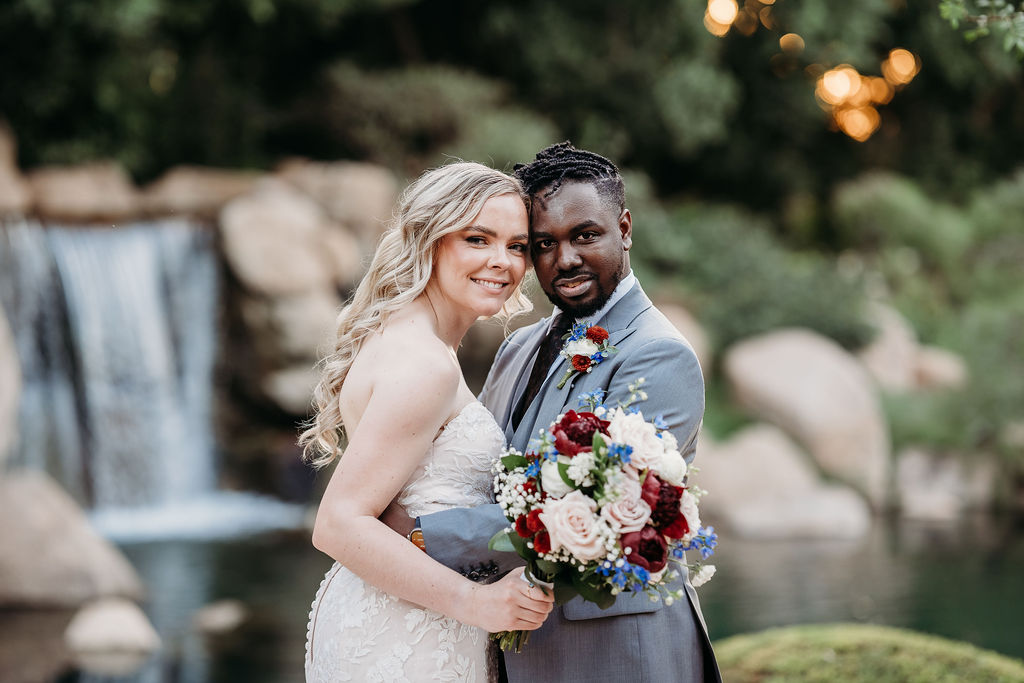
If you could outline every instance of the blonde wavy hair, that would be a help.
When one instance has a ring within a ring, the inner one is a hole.
[[[337,319],[336,343],[332,352],[322,360],[323,374],[313,394],[315,414],[299,438],[304,460],[316,468],[322,468],[341,455],[344,425],[340,409],[339,395],[350,368],[366,339],[384,326],[390,314],[403,308],[423,293],[431,277],[440,241],[444,236],[467,227],[491,198],[507,194],[517,194],[529,209],[528,198],[517,180],[501,172],[474,162],[458,162],[427,171],[405,189],[400,199],[392,227],[381,237],[368,271]],[[496,317],[504,320],[533,307],[519,283]]]

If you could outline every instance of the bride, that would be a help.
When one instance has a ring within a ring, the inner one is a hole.
[[[440,564],[377,519],[393,499],[411,518],[448,508],[490,503],[491,467],[504,445],[503,432],[465,384],[455,352],[467,330],[480,316],[511,315],[530,306],[520,288],[528,263],[528,212],[520,185],[505,174],[475,163],[456,163],[427,172],[407,188],[401,199],[395,226],[383,236],[368,272],[338,319],[336,343],[315,394],[316,418],[301,438],[308,459],[319,468],[341,456],[343,433],[348,441],[324,494],[313,530],[313,545],[336,560],[322,582],[311,609],[306,648],[306,677],[308,682],[496,680],[496,668],[488,662],[488,632],[539,628],[552,607],[552,599],[520,579],[521,569],[490,585],[477,584]]]

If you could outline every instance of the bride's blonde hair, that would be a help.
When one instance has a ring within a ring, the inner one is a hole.
[[[468,227],[490,198],[515,193],[528,206],[528,200],[517,180],[501,172],[474,162],[458,162],[427,171],[407,187],[401,196],[392,227],[381,238],[368,271],[337,319],[335,349],[322,361],[323,374],[314,392],[315,415],[299,438],[305,461],[318,468],[326,466],[340,455],[344,426],[340,409],[339,394],[351,366],[366,339],[382,327],[390,314],[409,304],[423,292],[431,277],[440,240],[446,235]],[[522,293],[521,282],[513,291],[497,317],[505,319],[532,308],[531,301]]]

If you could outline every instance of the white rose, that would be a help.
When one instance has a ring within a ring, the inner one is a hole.
[[[566,484],[559,474],[557,464],[555,461],[544,460],[541,466],[541,482],[543,490],[551,497],[556,498],[560,498],[574,489]],[[562,462],[568,462],[568,459],[563,456],[558,459]]]
[[[664,448],[667,451],[679,451],[678,443],[674,435],[669,430],[663,430],[660,437]]]
[[[680,502],[680,510],[687,522],[690,531],[680,540],[686,545],[696,534],[701,525],[701,521],[699,516],[698,501],[696,497],[687,490],[684,490]]]
[[[583,355],[589,357],[598,351],[598,345],[586,338],[582,338],[578,340],[571,341],[565,346],[564,353],[570,358],[575,355]]]
[[[678,451],[672,450],[673,451],[664,450],[650,466],[661,479],[676,486],[682,485],[687,472],[687,466],[684,458]]]
[[[560,499],[548,500],[539,516],[549,534],[552,552],[563,548],[581,561],[595,560],[605,556],[605,530],[596,515],[596,503],[575,489]]]
[[[630,456],[630,464],[637,470],[647,469],[660,457],[664,449],[662,442],[657,435],[657,430],[653,425],[645,421],[641,413],[627,413],[617,408],[612,416],[608,430],[612,441],[617,443],[631,446],[633,450]]]

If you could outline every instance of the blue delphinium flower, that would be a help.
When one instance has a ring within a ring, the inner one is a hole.
[[[668,424],[664,419],[663,415],[659,414],[653,420],[653,425],[659,430],[664,430],[668,429]]]
[[[526,477],[536,477],[540,472],[540,460],[534,460],[529,463],[525,471]]]
[[[626,444],[612,443],[608,449],[608,457],[613,460],[618,460],[625,464],[630,462],[633,447]]]

